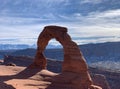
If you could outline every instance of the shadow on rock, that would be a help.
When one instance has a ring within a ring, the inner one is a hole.
[[[15,75],[10,75],[0,76],[0,89],[1,89],[16,89],[11,86],[4,83],[6,81],[13,79],[29,79],[27,78],[31,77],[37,73],[41,71],[41,69],[33,69],[27,68],[17,74]],[[5,87],[6,88],[4,88],[4,87]]]
[[[14,87],[3,82],[0,82],[0,89],[17,89],[15,88]]]

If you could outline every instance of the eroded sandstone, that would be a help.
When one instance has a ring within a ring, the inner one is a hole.
[[[67,81],[66,83],[70,85],[71,85],[69,89],[103,89],[98,86],[93,85],[93,84],[92,80],[88,71],[88,67],[86,62],[79,48],[76,43],[71,40],[71,38],[67,32],[67,28],[58,26],[46,26],[41,33],[38,38],[37,45],[37,50],[35,58],[34,63],[29,66],[31,68],[35,68],[46,69],[47,64],[46,59],[43,53],[43,52],[48,44],[49,41],[53,38],[54,38],[63,46],[64,52],[64,60],[62,66],[62,73],[55,77],[53,81],[52,79],[53,84],[51,84],[54,88],[57,84],[58,85],[61,83],[65,83],[65,81]],[[53,89],[51,88],[46,88],[49,89]]]

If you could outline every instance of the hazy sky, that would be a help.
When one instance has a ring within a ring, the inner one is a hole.
[[[44,26],[49,25],[57,25],[64,26],[68,28],[68,32],[71,36],[73,40],[79,44],[88,43],[96,43],[112,41],[120,41],[120,0],[0,0],[0,44],[36,44],[36,40],[39,34],[42,30]],[[54,44],[54,40],[52,40],[50,44]]]

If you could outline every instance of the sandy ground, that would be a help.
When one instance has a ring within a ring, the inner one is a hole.
[[[73,86],[71,83],[72,80],[73,82],[75,77],[75,80],[77,75],[78,77],[78,73],[76,76],[76,73],[64,72],[66,73],[60,74],[54,73],[47,70],[34,69],[30,69],[25,67],[11,66],[0,65],[0,89],[77,89],[79,88],[74,88],[77,86]],[[99,81],[96,81],[96,85],[97,84],[103,87],[105,86],[105,87],[107,86],[104,78],[100,76]],[[93,80],[99,80],[97,78]],[[110,89],[108,88],[102,88],[105,89]],[[102,84],[101,82],[102,80]]]
[[[12,66],[8,66],[0,65],[0,89],[47,89],[47,87],[52,83],[44,80],[47,79],[48,77],[48,79],[53,76],[58,75],[55,73],[53,73],[46,70],[32,69],[28,69],[24,67]]]

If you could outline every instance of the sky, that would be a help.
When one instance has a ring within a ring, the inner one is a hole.
[[[40,33],[46,25],[53,25],[64,26],[68,28],[68,32],[73,40],[74,41],[78,44],[96,43],[120,41],[120,0],[0,0],[0,44],[27,44],[31,45],[36,44],[37,39]],[[50,40],[50,44],[56,45],[60,44],[54,40]]]

